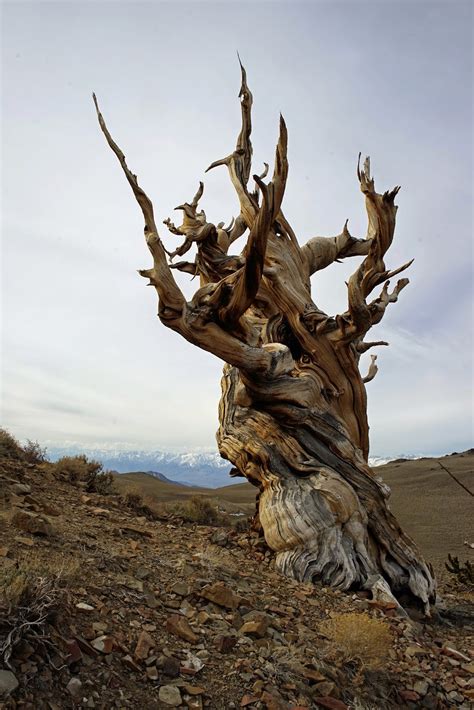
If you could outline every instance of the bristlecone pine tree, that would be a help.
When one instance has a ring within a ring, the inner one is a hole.
[[[369,443],[365,384],[376,375],[375,355],[365,377],[359,370],[359,357],[371,347],[387,343],[365,341],[368,331],[381,321],[389,304],[395,302],[408,280],[402,277],[391,291],[388,280],[408,267],[408,263],[390,272],[383,261],[394,235],[398,187],[383,194],[376,193],[368,157],[357,172],[368,215],[368,230],[365,240],[352,237],[346,225],[337,237],[315,237],[301,247],[281,208],[287,177],[287,130],[282,117],[272,180],[264,183],[268,168],[260,176],[253,174],[254,188],[249,186],[252,153],[251,134],[251,95],[243,66],[240,93],[242,124],[234,152],[208,167],[226,166],[240,202],[240,214],[227,228],[209,223],[198,204],[203,192],[202,182],[193,200],[180,206],[184,217],[180,227],[165,219],[168,229],[184,241],[172,254],[166,250],[158,234],[152,203],[125,162],[124,154],[112,138],[94,97],[99,123],[108,143],[117,157],[144,216],[146,242],[153,258],[153,268],[139,271],[158,291],[160,321],[194,344],[224,361],[217,439],[220,453],[234,465],[233,475],[241,475],[258,488],[258,515],[268,545],[275,551],[277,567],[283,573],[303,582],[316,581],[343,589],[369,589],[380,601],[418,602],[429,614],[429,604],[435,600],[435,580],[413,541],[402,530],[387,505],[389,489],[377,480],[368,464]],[[323,312],[312,300],[310,277],[336,261],[354,256],[365,257],[348,281],[348,310],[334,317]],[[173,268],[200,276],[200,287],[188,302],[174,279]],[[248,230],[247,244],[240,255],[228,255],[233,242]],[[186,253],[194,243],[198,250],[194,261],[171,263],[174,257]],[[369,295],[383,283],[379,294],[370,301]]]

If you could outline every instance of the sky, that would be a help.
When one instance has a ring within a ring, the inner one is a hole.
[[[240,126],[238,50],[245,65],[254,99],[253,119],[254,171],[273,159],[280,110],[288,125],[290,171],[283,208],[301,243],[316,235],[337,235],[347,217],[353,235],[365,236],[367,221],[356,175],[357,154],[370,154],[378,191],[401,185],[395,240],[386,260],[390,268],[416,258],[408,273],[411,283],[370,336],[390,341],[390,348],[379,348],[379,374],[368,386],[371,455],[440,454],[472,447],[472,286],[472,5],[461,1],[293,2],[56,2],[3,2],[2,7],[2,423],[21,439],[36,439],[45,444],[177,449],[214,446],[222,363],[163,327],[156,316],[156,295],[135,271],[151,264],[144,241],[142,216],[116,160],[99,130],[90,93],[95,90],[108,126],[155,205],[158,225],[195,192],[203,177],[206,189],[201,203],[210,222],[227,221],[238,213],[237,201],[224,167],[203,176],[209,163],[232,152]],[[313,283],[313,300],[332,315],[346,310],[346,279],[359,263],[354,258],[318,274]],[[184,274],[179,282],[189,298],[196,287]],[[177,242],[163,225],[160,235],[171,249]]]

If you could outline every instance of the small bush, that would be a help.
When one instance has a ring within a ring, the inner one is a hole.
[[[25,457],[23,449],[17,439],[5,429],[0,428],[0,458],[6,458],[12,460],[16,460],[23,461]]]
[[[109,471],[104,472],[100,472],[91,480],[87,486],[87,491],[97,493],[101,495],[109,495],[115,492],[114,481],[113,474]]]
[[[24,458],[28,463],[37,464],[45,463],[48,459],[47,454],[47,449],[43,447],[36,441],[32,441],[28,439],[26,444],[23,446]]]
[[[241,533],[250,531],[250,520],[248,516],[240,516],[235,519],[235,522],[231,523],[235,531]]]
[[[182,507],[187,519],[193,522],[211,525],[219,523],[219,513],[215,504],[209,499],[199,496],[192,496]]]
[[[320,630],[334,645],[334,649],[342,658],[344,662],[355,661],[359,663],[362,670],[368,669],[373,670],[383,666],[392,645],[392,637],[391,630],[385,622],[379,619],[375,619],[364,613],[342,613],[320,624]]]
[[[168,503],[161,506],[162,513],[167,513],[181,518],[185,521],[195,523],[199,525],[220,526],[226,526],[230,525],[228,516],[219,511],[215,502],[208,498],[199,495],[195,495],[183,501]]]
[[[137,488],[131,488],[126,490],[124,495],[122,497],[123,504],[128,508],[136,511],[137,512],[141,512],[143,508],[144,502],[141,494]]]
[[[17,645],[26,642],[32,645],[36,652],[43,653],[48,658],[53,645],[48,628],[64,605],[67,587],[76,577],[79,567],[78,563],[62,560],[58,562],[25,558],[17,566],[9,567],[0,571],[0,664],[11,668],[10,661]]]
[[[59,459],[54,465],[54,469],[56,474],[72,483],[83,483],[88,481],[92,476],[96,476],[102,469],[102,464],[96,461],[89,461],[85,455],[79,455],[75,456],[66,456]]]
[[[62,457],[52,466],[55,474],[73,484],[82,486],[88,492],[95,492],[104,495],[109,494],[113,492],[113,476],[111,472],[104,472],[102,464],[94,460],[90,460],[84,455]]]
[[[446,569],[462,584],[473,587],[474,585],[474,566],[469,561],[459,562],[459,558],[448,553],[448,560],[445,564]]]

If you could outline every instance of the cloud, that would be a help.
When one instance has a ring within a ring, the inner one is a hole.
[[[238,3],[137,3],[131,20],[128,5],[117,4],[111,17],[107,3],[10,3],[4,6],[3,217],[4,246],[3,422],[21,437],[92,442],[120,441],[143,447],[213,446],[222,363],[166,330],[156,318],[156,296],[135,271],[151,263],[144,244],[142,218],[119,167],[99,132],[90,95],[95,88],[109,125],[146,190],[153,196],[158,224],[173,213],[172,207],[192,197],[208,163],[231,152],[239,129],[238,66],[228,42],[228,27],[239,37],[254,97],[254,169],[274,156],[279,111],[284,113],[289,129],[290,173],[284,209],[302,242],[316,234],[336,235],[347,217],[353,235],[364,236],[367,220],[354,169],[358,150],[371,154],[378,188],[402,184],[396,238],[387,262],[395,267],[415,256],[409,275],[411,283],[377,329],[375,337],[389,339],[393,346],[380,352],[380,374],[368,387],[373,452],[381,454],[442,450],[468,445],[472,277],[472,255],[469,247],[472,123],[470,100],[470,9],[467,4],[446,5],[412,4],[409,12],[396,12],[397,3],[349,3],[257,4],[251,26]],[[315,302],[331,314],[345,310],[347,298],[344,282],[357,263],[355,259],[319,274],[312,285]],[[224,167],[206,174],[203,205],[210,219],[227,221],[237,214],[237,202]],[[188,297],[197,283],[178,277]],[[168,245],[176,245],[175,236],[165,235]]]

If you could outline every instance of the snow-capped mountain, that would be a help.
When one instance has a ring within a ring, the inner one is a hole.
[[[221,458],[215,450],[207,450],[203,449],[184,452],[170,452],[159,450],[150,451],[132,450],[114,450],[110,448],[89,448],[73,445],[62,447],[48,447],[48,454],[52,460],[56,460],[62,456],[84,454],[88,457],[102,462],[105,469],[115,470],[121,473],[137,471],[152,473],[158,478],[162,475],[169,480],[186,485],[210,487],[218,487],[227,485],[234,482],[240,482],[229,478],[228,473],[232,467],[230,463]]]
[[[139,471],[149,473],[162,480],[168,480],[186,485],[201,486],[213,488],[243,482],[243,478],[230,478],[228,474],[232,466],[229,462],[221,458],[217,451],[210,449],[197,449],[189,451],[175,452],[159,450],[148,451],[114,448],[110,446],[97,448],[93,447],[88,448],[74,444],[69,444],[62,447],[48,447],[48,452],[51,459],[56,460],[62,456],[84,454],[88,457],[102,462],[105,469],[115,470],[121,473]],[[374,456],[369,458],[369,465],[374,466],[379,466],[397,458],[414,459],[420,457],[412,455],[401,455],[397,457],[388,457]]]

